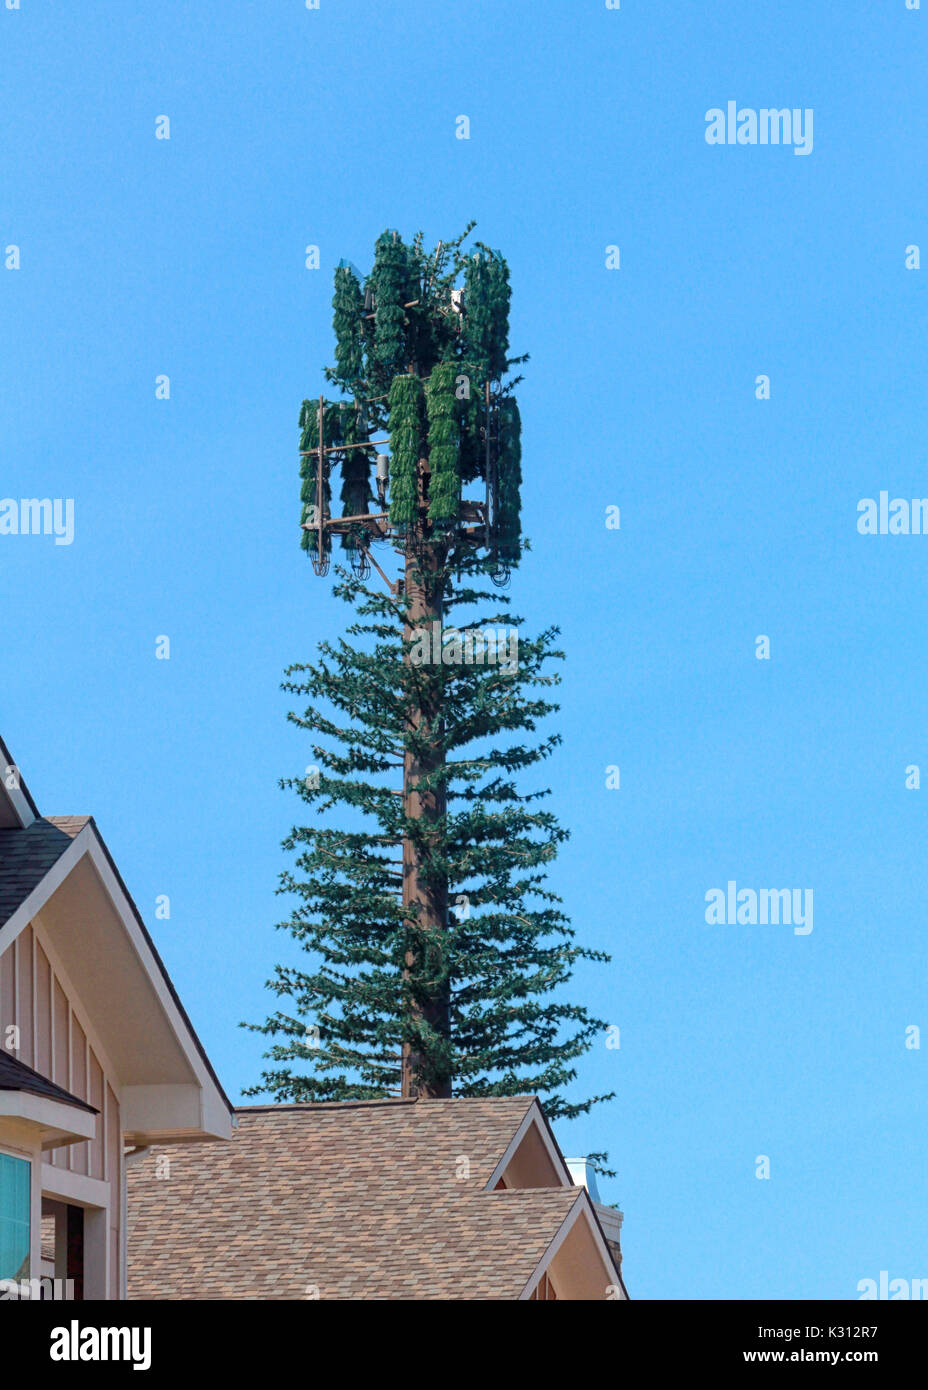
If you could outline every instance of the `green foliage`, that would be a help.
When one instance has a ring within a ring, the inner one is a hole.
[[[497,485],[498,489],[498,531],[497,552],[500,558],[510,564],[516,563],[520,558],[521,460],[521,423],[518,405],[514,396],[503,396],[499,403],[499,451]]]
[[[440,526],[457,520],[460,509],[461,481],[459,471],[460,422],[455,393],[456,367],[452,362],[435,366],[426,386],[430,478],[429,489],[429,519]]]
[[[336,366],[335,377],[344,390],[354,391],[355,385],[363,374],[363,358],[361,337],[363,298],[360,284],[350,268],[343,266],[335,270],[335,293],[332,301],[334,312],[333,323],[336,339]]]
[[[509,271],[505,260],[497,253],[479,245],[477,250],[466,258],[464,265],[466,319],[461,349],[461,370],[469,380],[469,399],[462,404],[461,425],[460,476],[464,484],[484,477],[486,466],[485,430],[487,425],[485,399],[486,382],[499,382],[508,370],[508,319],[510,300]]]
[[[424,452],[425,426],[424,394],[422,384],[418,377],[409,374],[395,377],[389,395],[389,422],[391,457],[390,472],[390,522],[401,527],[411,525],[415,518],[418,496],[418,461]]]
[[[394,377],[408,368],[409,360],[405,329],[406,317],[405,305],[410,285],[410,264],[408,250],[397,233],[387,230],[376,241],[374,263],[369,282],[374,297],[374,338],[368,380],[374,388],[372,395],[388,392]]]
[[[607,1025],[561,995],[577,961],[607,959],[580,947],[545,874],[566,834],[546,805],[547,791],[520,789],[516,780],[554,753],[559,735],[538,730],[558,708],[550,696],[557,682],[556,628],[529,639],[503,599],[463,584],[446,601],[459,626],[517,630],[517,664],[413,664],[403,660],[406,606],[346,576],[335,590],[354,610],[343,640],[321,643],[316,660],[290,668],[283,688],[309,703],[289,719],[308,736],[311,751],[298,761],[319,767],[318,785],[299,776],[285,782],[311,811],[311,824],[294,827],[284,844],[296,857],[279,888],[294,904],[282,927],[308,955],[307,961],[278,966],[268,983],[279,1004],[263,1024],[245,1025],[269,1038],[268,1067],[248,1094],[270,1093],[278,1101],[352,1100],[396,1094],[403,1042],[437,1052],[426,1057],[425,1071],[442,1069],[446,1049],[457,1096],[542,1094],[549,1115],[572,1117],[606,1096],[568,1103],[562,1092],[576,1078],[576,1063]],[[405,753],[421,754],[423,736],[408,717],[410,709],[442,709],[441,764],[431,783],[446,790],[447,811],[437,820],[408,819],[396,790]],[[406,836],[428,881],[443,883],[453,908],[440,942],[420,929],[415,909],[401,903],[400,848]],[[451,985],[451,1038],[435,1040],[407,1008],[411,996],[427,992],[444,976]]]
[[[474,367],[478,385],[482,385],[486,380],[499,381],[507,371],[510,292],[508,265],[499,254],[481,246],[475,253],[467,258],[465,269],[465,290],[466,322],[464,356]]]

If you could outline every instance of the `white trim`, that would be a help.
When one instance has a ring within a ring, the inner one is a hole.
[[[20,785],[12,788],[8,787],[4,777],[0,793],[6,797],[14,813],[20,822],[20,826],[24,829],[31,825],[36,818],[21,787],[22,779],[20,774]],[[8,763],[4,761],[2,771],[6,772],[7,767],[12,767],[19,773],[19,765],[12,761]]]
[[[85,1209],[83,1246],[84,1260],[84,1300],[110,1300],[110,1213],[108,1205],[104,1208],[93,1207]]]
[[[76,1205],[109,1209],[112,1195],[111,1184],[76,1173],[70,1170],[53,1167],[44,1160],[41,1165],[41,1182],[42,1192],[46,1195]]]
[[[21,974],[19,957],[20,949],[18,940],[13,943],[13,950],[11,956],[13,975],[13,998],[14,1020],[17,1030],[16,1036],[21,1043],[21,1023],[22,1013],[20,1005],[20,978]]]
[[[493,1172],[484,1189],[486,1192],[493,1191],[517,1151],[530,1127],[535,1126],[556,1171],[560,1173],[563,1187],[574,1187],[571,1176],[558,1150],[551,1137],[538,1101],[533,1098],[523,1119],[506,1150]]]
[[[61,1144],[77,1142],[94,1138],[96,1131],[95,1116],[90,1112],[53,1098],[42,1096],[23,1090],[0,1090],[0,1117],[20,1119],[40,1127],[43,1132],[39,1140],[42,1147],[56,1147]],[[54,1141],[47,1144],[49,1138]]]

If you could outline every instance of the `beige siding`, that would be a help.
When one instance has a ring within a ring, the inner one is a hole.
[[[41,946],[36,941],[34,950],[35,972],[35,1060],[33,1064],[36,1070],[46,1077],[51,1077],[52,1065],[51,992],[51,968],[47,957]]]
[[[31,927],[27,927],[18,937],[14,945],[16,956],[17,985],[16,994],[18,1016],[17,1021],[20,1027],[20,1048],[17,1055],[19,1060],[34,1067],[33,1012],[33,935]]]
[[[71,1022],[72,1057],[72,1093],[81,1099],[89,1100],[89,1088],[87,1058],[88,1048],[86,1034],[72,1011]],[[88,1160],[89,1141],[78,1144],[72,1144],[68,1150],[70,1161],[68,1166],[74,1171],[84,1175],[89,1175]]]
[[[79,1020],[76,1001],[70,1000],[31,924],[21,932],[14,943],[0,956],[0,1046],[5,1046],[9,1024],[18,1025],[20,1045],[16,1057],[98,1109],[96,1139],[53,1151],[47,1157],[57,1167],[116,1183],[113,1190],[117,1195],[121,1149],[121,1126],[114,1077],[108,1077]],[[113,1202],[113,1221],[119,1223],[119,1201]]]
[[[53,1013],[52,1024],[54,1040],[53,1072],[52,1080],[66,1089],[71,1090],[69,1035],[70,1007],[65,993],[57,979],[53,977],[52,989],[53,997]],[[66,1150],[53,1150],[52,1155],[52,1163],[57,1167],[67,1167],[68,1157]]]
[[[103,1071],[92,1049],[88,1049],[89,1069],[89,1090],[88,1099],[98,1112],[97,1127],[97,1138],[89,1148],[89,1177],[103,1181],[105,1177],[105,1154],[106,1120],[104,1109],[104,1084]]]
[[[15,1023],[16,1014],[15,999],[15,989],[14,948],[11,947],[0,956],[0,1046],[7,1046],[7,1029]]]

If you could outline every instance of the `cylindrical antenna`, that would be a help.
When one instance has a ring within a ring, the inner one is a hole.
[[[381,507],[386,508],[387,489],[389,477],[389,456],[382,454],[377,454],[375,474],[378,499]]]

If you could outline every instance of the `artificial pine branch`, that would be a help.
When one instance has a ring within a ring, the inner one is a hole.
[[[418,462],[423,453],[425,433],[424,408],[424,393],[419,377],[410,374],[396,376],[390,389],[389,398],[390,413],[389,418],[391,453],[390,476],[390,522],[398,526],[410,526],[414,520],[418,499]]]

